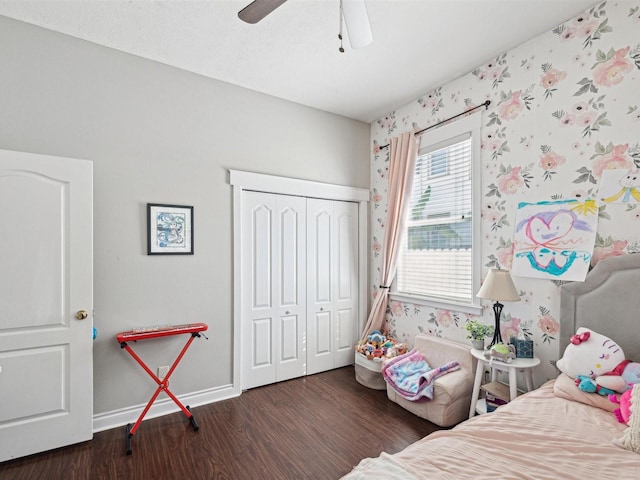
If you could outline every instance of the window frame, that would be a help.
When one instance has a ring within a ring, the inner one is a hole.
[[[390,293],[391,299],[438,308],[480,315],[482,311],[480,300],[474,295],[480,287],[481,273],[482,269],[481,260],[481,180],[481,112],[477,112],[424,133],[421,137],[419,150],[430,149],[438,145],[464,135],[469,135],[471,140],[471,152],[472,230],[472,265],[471,269],[473,290],[470,303],[457,302],[440,297],[434,297],[398,292],[396,278],[392,283]],[[401,235],[402,243],[406,241],[408,227],[405,222]]]

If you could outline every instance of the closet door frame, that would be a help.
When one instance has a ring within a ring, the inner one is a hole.
[[[358,290],[358,331],[362,331],[368,309],[368,250],[367,246],[368,230],[368,204],[370,193],[368,189],[256,173],[229,169],[230,178],[229,182],[233,190],[233,270],[234,274],[233,287],[233,329],[233,394],[239,395],[242,389],[241,380],[242,344],[241,339],[242,317],[242,261],[241,236],[243,205],[243,191],[251,191],[315,198],[330,200],[349,201],[358,203]]]

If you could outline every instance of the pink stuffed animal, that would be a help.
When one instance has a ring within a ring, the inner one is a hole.
[[[612,402],[620,405],[620,408],[616,408],[613,412],[616,417],[620,423],[624,423],[628,425],[631,415],[631,400],[632,390],[627,390],[621,395],[619,401],[615,394],[610,394],[608,398]]]

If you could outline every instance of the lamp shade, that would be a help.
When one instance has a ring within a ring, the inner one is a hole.
[[[476,296],[483,299],[488,299],[498,301],[520,301],[520,297],[514,285],[508,270],[496,269],[490,269],[486,278]]]

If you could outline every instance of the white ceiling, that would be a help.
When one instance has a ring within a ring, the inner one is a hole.
[[[289,0],[258,24],[250,25],[239,20],[236,13],[252,0],[0,0],[0,14],[133,54],[322,110],[369,122],[416,99],[430,90],[472,70],[493,57],[552,28],[595,4],[595,0],[366,0],[374,41],[366,48],[353,51],[345,40],[345,53],[338,53],[339,0]]]

